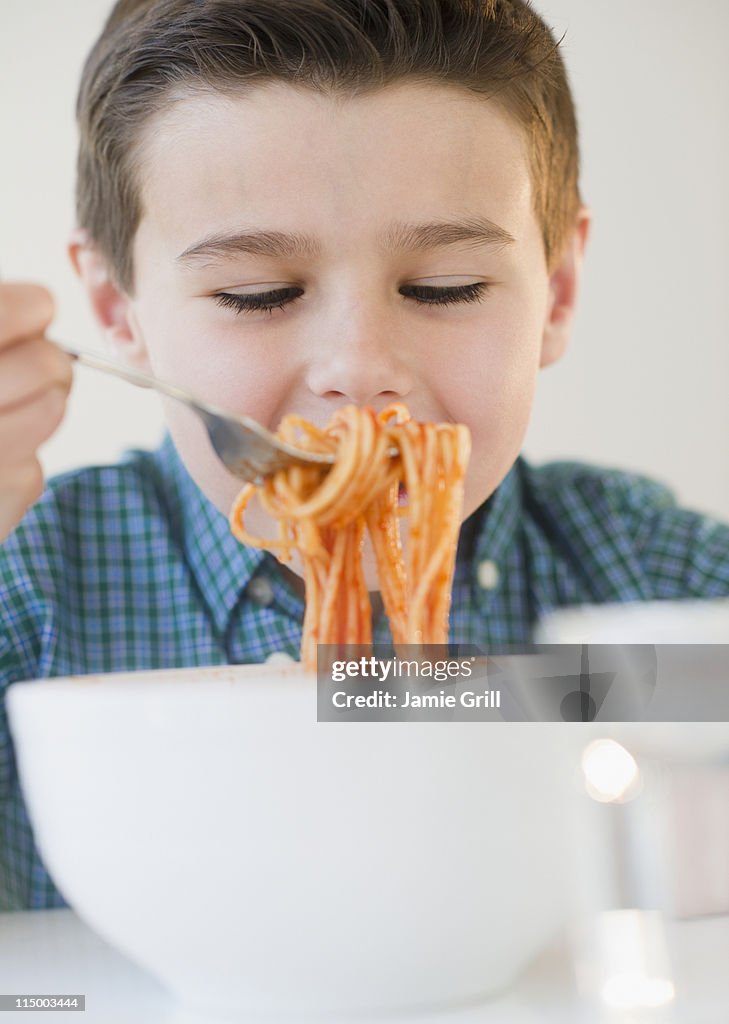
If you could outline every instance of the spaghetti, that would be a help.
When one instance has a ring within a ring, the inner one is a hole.
[[[303,562],[306,599],[301,658],[306,667],[315,670],[317,644],[370,644],[372,640],[371,609],[362,564],[362,549],[365,530],[371,538],[384,607],[395,644],[447,644],[450,597],[463,497],[464,478],[470,449],[470,434],[464,425],[423,423],[413,420],[404,405],[393,404],[377,415],[372,409],[347,406],[338,411],[324,431],[296,415],[285,416],[276,435],[308,451],[336,454],[334,465],[293,465],[267,478],[262,485],[246,484],[236,499],[229,518],[233,534],[243,543],[273,551],[285,562],[297,548]],[[251,535],[244,526],[245,511],[254,494],[278,524],[278,538],[265,540]],[[408,516],[408,534],[403,544],[399,521],[404,514]],[[408,500],[404,509],[398,504],[401,484]]]

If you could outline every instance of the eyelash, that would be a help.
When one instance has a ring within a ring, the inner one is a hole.
[[[297,288],[287,288],[273,291],[250,294],[217,293],[214,297],[220,306],[232,309],[235,313],[264,311],[270,313],[277,309],[282,310],[302,297],[303,291]],[[471,284],[440,288],[429,286],[407,285],[399,290],[404,297],[413,299],[422,305],[441,306],[482,300],[490,287],[487,282],[476,282]]]

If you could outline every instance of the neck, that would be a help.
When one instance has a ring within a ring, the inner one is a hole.
[[[283,578],[299,597],[305,600],[305,587],[303,578],[292,571],[285,565],[279,564],[277,568]],[[381,595],[379,591],[368,592],[372,609],[373,622],[375,622],[380,618],[384,611]]]

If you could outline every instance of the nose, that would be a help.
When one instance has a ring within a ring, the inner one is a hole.
[[[411,391],[414,383],[414,366],[406,339],[396,328],[393,317],[387,311],[367,310],[360,302],[350,304],[342,316],[333,315],[327,324],[319,321],[317,339],[312,346],[307,375],[308,388],[318,397],[343,399],[358,405],[371,405],[377,408],[390,401],[404,400]]]

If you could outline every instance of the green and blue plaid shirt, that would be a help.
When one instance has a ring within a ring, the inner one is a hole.
[[[227,520],[202,496],[167,439],[158,453],[132,452],[120,465],[85,469],[58,476],[0,551],[0,908],[48,907],[64,905],[36,850],[19,787],[4,709],[4,691],[12,681],[63,675],[263,661],[275,651],[298,656],[304,603],[278,572],[272,555],[241,546],[229,532]],[[574,604],[729,596],[729,526],[677,507],[667,487],[641,476],[567,461],[533,467],[520,457],[492,497],[463,524],[459,545],[450,622],[451,642],[485,645],[529,642],[536,619],[553,608]],[[390,640],[385,618],[375,622],[375,641]]]

